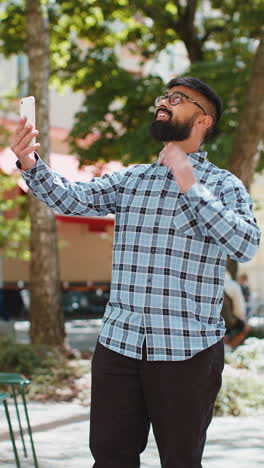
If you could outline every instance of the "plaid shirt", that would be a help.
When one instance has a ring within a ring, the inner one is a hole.
[[[195,153],[187,155],[193,165],[197,181],[185,194],[180,191],[169,169],[158,163],[137,165],[115,173],[94,179],[86,183],[78,182],[73,183],[53,171],[39,159],[33,168],[21,173],[33,194],[56,212],[76,216],[104,216],[110,213],[115,214],[115,230],[113,248],[113,265],[110,297],[106,309],[99,341],[112,350],[130,357],[141,359],[144,337],[146,342],[148,360],[184,360],[209,347],[221,339],[225,332],[224,322],[220,314],[222,306],[225,269],[227,255],[240,262],[250,261],[258,249],[260,233],[253,215],[250,197],[240,180],[226,170],[219,169],[205,159],[207,153]]]

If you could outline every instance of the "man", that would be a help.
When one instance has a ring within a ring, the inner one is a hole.
[[[151,164],[140,165],[84,183],[72,183],[49,169],[38,156],[27,156],[39,146],[30,146],[30,141],[36,132],[30,128],[25,128],[25,120],[20,121],[11,146],[24,169],[23,176],[33,194],[57,212],[75,215],[104,215],[115,212],[115,231],[113,249],[113,268],[111,290],[92,364],[92,390],[90,447],[95,460],[94,468],[139,468],[140,454],[145,449],[151,422],[159,451],[162,468],[200,468],[207,428],[211,420],[215,400],[221,385],[221,375],[224,363],[223,347],[224,325],[221,312],[226,259],[227,255],[243,263],[253,257],[259,245],[260,232],[253,217],[250,198],[242,183],[234,176],[206,161],[206,153],[199,151],[200,145],[213,130],[221,115],[221,102],[215,92],[197,78],[186,77],[170,80],[166,94],[155,100],[155,119],[151,127],[152,136],[165,144],[158,161]]]
[[[251,311],[251,303],[250,305],[251,299],[251,291],[250,291],[248,275],[245,273],[243,273],[238,276],[238,282],[240,286],[244,299],[246,303],[246,317],[249,318]]]

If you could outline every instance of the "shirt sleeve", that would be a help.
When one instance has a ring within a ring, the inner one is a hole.
[[[197,182],[188,191],[185,195],[189,201],[196,215],[198,223],[205,227],[210,237],[225,251],[227,255],[239,262],[247,262],[253,258],[259,246],[261,235],[252,211],[252,201],[247,191],[241,181],[231,174],[224,183],[220,199],[214,196],[207,187]]]
[[[37,156],[36,163],[32,168],[25,171],[21,170],[21,165],[17,162],[17,167],[30,190],[34,196],[54,211],[61,214],[79,216],[105,216],[110,213],[114,215],[116,208],[116,200],[119,187],[124,173],[127,169],[110,175],[106,174],[102,177],[94,178],[88,182],[71,182],[59,174],[52,170]]]

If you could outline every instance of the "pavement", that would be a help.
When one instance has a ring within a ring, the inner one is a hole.
[[[89,407],[83,407],[76,403],[48,403],[30,402],[28,406],[37,456],[40,468],[93,468],[93,458],[89,450]],[[208,437],[203,459],[203,468],[257,468],[263,465],[263,455],[264,437],[263,433],[264,421],[264,414],[253,417],[214,417],[208,432]],[[0,408],[0,468],[15,467],[14,457],[4,415],[4,410]],[[151,431],[147,447],[141,457],[141,468],[156,468],[161,466],[153,435]],[[26,435],[26,444],[28,448],[28,458],[24,458],[20,439],[17,433],[17,446],[21,464],[21,468],[30,468],[34,466],[28,438]],[[17,432],[17,427],[14,407],[10,399],[9,408],[14,428]]]

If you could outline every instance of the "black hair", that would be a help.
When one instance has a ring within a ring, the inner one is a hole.
[[[198,92],[206,98],[213,106],[214,112],[212,116],[214,120],[212,126],[208,131],[206,136],[213,133],[221,117],[223,109],[222,102],[220,98],[212,88],[211,88],[205,83],[199,79],[194,77],[177,77],[172,79],[171,79],[167,85],[167,89],[170,89],[176,86],[184,86],[188,88]]]

